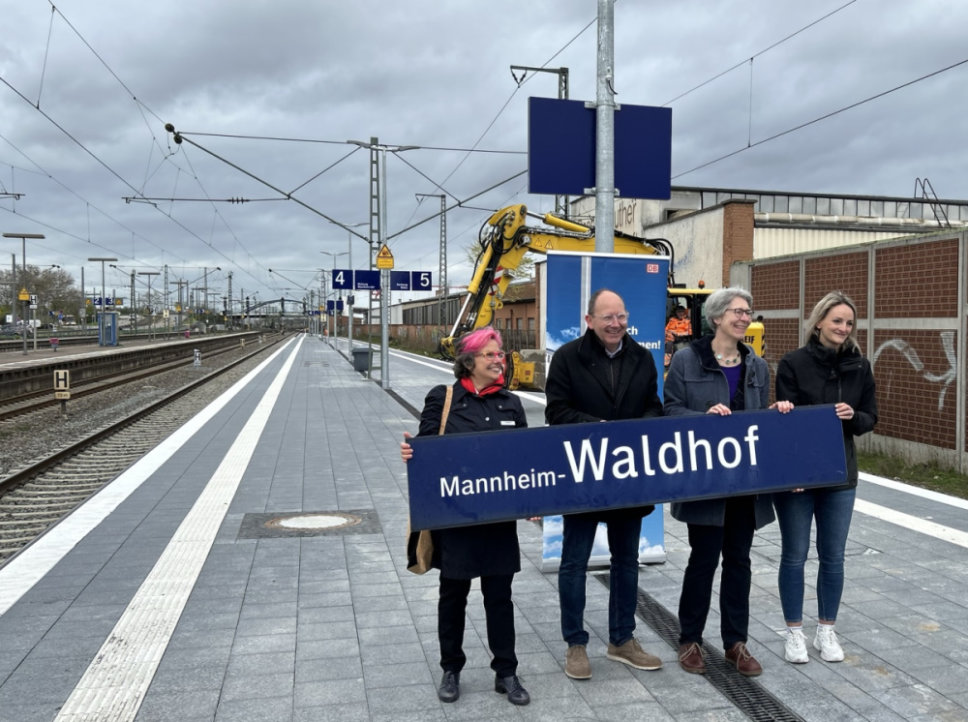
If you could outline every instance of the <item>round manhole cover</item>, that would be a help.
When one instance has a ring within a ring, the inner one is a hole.
[[[357,525],[363,520],[360,516],[335,512],[337,513],[322,513],[291,515],[272,519],[266,523],[266,527],[296,530],[330,530]]]

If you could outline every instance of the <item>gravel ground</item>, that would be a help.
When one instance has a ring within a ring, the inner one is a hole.
[[[250,348],[233,350],[204,360],[200,368],[191,365],[90,396],[67,401],[67,416],[62,415],[59,407],[53,407],[0,424],[0,477],[5,476],[81,439],[154,402],[180,388],[243,356]],[[267,345],[262,352],[175,402],[186,421],[212,401],[261,362],[274,346]]]

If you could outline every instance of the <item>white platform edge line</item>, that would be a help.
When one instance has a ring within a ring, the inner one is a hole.
[[[134,719],[216,536],[292,367],[301,344],[301,338],[281,368],[151,571],[54,720],[60,722],[95,719],[105,722],[117,722]]]
[[[890,509],[864,500],[855,499],[855,511],[856,511],[925,535],[963,547],[968,549],[968,532],[958,530],[927,520]]]

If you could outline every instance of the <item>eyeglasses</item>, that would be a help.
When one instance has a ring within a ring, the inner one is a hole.
[[[619,314],[599,315],[594,316],[608,324],[618,323],[623,324],[627,323],[630,314],[624,313]]]
[[[748,318],[752,319],[753,315],[753,310],[746,308],[730,308],[726,310],[731,312],[738,318],[748,317]]]
[[[500,352],[479,353],[475,356],[485,358],[490,361],[499,360],[505,360],[506,354],[502,351]]]

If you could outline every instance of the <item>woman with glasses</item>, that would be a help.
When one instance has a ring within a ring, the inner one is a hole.
[[[845,657],[834,630],[843,588],[845,548],[854,504],[858,473],[853,437],[871,431],[877,420],[874,378],[870,364],[862,355],[855,339],[856,308],[850,298],[840,292],[831,292],[820,300],[807,320],[804,346],[785,355],[778,365],[775,396],[799,405],[830,404],[842,426],[848,474],[846,485],[778,493],[773,498],[781,533],[782,549],[778,580],[782,608],[788,629],[784,652],[786,661],[805,664],[809,659],[802,623],[804,588],[804,566],[809,549],[812,521],[816,520],[816,546],[819,564],[816,586],[819,624],[812,644],[825,662],[841,662]]]
[[[527,705],[531,699],[517,676],[514,618],[511,590],[513,575],[520,570],[520,555],[515,520],[432,531],[434,549],[432,566],[440,570],[438,610],[438,634],[442,675],[437,695],[442,702],[456,702],[460,694],[460,674],[467,660],[462,648],[465,625],[465,611],[472,579],[479,577],[485,613],[488,644],[492,655],[491,667],[495,673],[495,690],[516,705]],[[457,379],[450,389],[444,385],[433,387],[426,397],[420,420],[418,436],[438,435],[449,391],[451,396],[443,434],[458,434],[527,427],[526,417],[519,398],[504,388],[505,357],[499,332],[486,326],[460,338],[453,371]],[[406,463],[413,455],[413,448],[406,440],[411,436],[405,433],[400,455]]]
[[[706,670],[702,647],[702,637],[710,605],[714,578],[721,559],[720,596],[721,634],[726,659],[741,675],[753,677],[762,673],[762,667],[747,649],[751,576],[750,552],[755,531],[775,519],[769,494],[672,503],[670,512],[674,518],[687,524],[690,555],[684,574],[678,612],[681,630],[679,641],[679,665],[688,673],[703,674]],[[782,413],[788,413],[794,405],[786,399],[769,406],[769,373],[767,365],[743,340],[753,317],[751,295],[744,289],[733,287],[717,290],[708,297],[703,312],[714,333],[696,340],[673,356],[664,387],[665,415],[712,414],[726,416],[737,410],[776,408]]]

